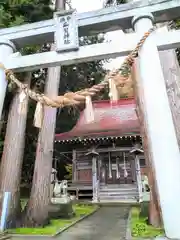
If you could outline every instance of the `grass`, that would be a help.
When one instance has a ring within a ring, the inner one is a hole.
[[[93,212],[97,209],[97,206],[91,205],[93,206],[87,205],[74,205],[73,207],[75,211],[76,215],[76,216],[70,219],[60,219],[52,220],[51,219],[50,224],[43,228],[23,228],[9,229],[9,231],[8,232],[12,234],[33,235],[53,235],[59,231],[67,227],[81,218],[86,215],[88,215]]]
[[[139,237],[144,238],[152,238],[158,236],[163,236],[164,234],[164,232],[162,228],[156,228],[150,225],[149,226],[147,222],[148,218],[148,205],[147,203],[144,207],[143,205],[143,213],[141,213],[141,209],[138,207],[133,207],[131,213],[131,227],[132,237],[139,238]]]

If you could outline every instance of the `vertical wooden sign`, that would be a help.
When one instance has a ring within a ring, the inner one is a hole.
[[[55,26],[54,40],[56,45],[56,52],[60,52],[78,50],[79,48],[78,28],[78,23],[77,21],[76,14],[75,10],[67,10],[69,11],[65,11],[55,12],[54,16]]]

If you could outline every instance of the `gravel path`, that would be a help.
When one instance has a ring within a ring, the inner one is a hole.
[[[102,207],[101,209],[91,216],[83,221],[77,224],[76,225],[60,235],[57,240],[121,240],[125,239],[126,231],[127,220],[129,211],[129,208],[125,207]]]

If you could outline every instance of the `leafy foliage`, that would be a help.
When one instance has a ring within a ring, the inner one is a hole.
[[[116,4],[123,4],[127,2],[127,0],[116,0]],[[106,2],[106,6],[108,6],[112,5],[114,1],[112,0],[107,0]]]
[[[67,164],[65,167],[68,174],[65,176],[65,179],[70,180],[72,180],[72,164]]]
[[[0,28],[10,27],[20,25],[26,23],[31,23],[52,18],[53,12],[50,6],[52,0],[0,0]],[[94,61],[96,62],[85,63],[62,67],[61,72],[61,81],[59,89],[59,94],[69,91],[76,91],[83,88],[89,87],[98,82],[102,79],[105,73],[103,66],[103,61]],[[33,168],[36,150],[36,146],[38,131],[33,125],[33,121],[35,108],[35,102],[30,100],[27,121],[25,145],[22,179],[22,183],[30,183],[32,179]],[[79,109],[73,109],[66,108],[58,111],[56,132],[62,132],[67,131],[72,128],[74,124],[75,124],[79,114]],[[47,69],[40,69],[40,70],[32,73],[31,88],[35,89],[36,91],[43,92],[47,74]],[[50,51],[50,44],[48,43],[41,46],[30,46],[19,50],[23,55],[38,52]],[[92,36],[90,37],[84,37],[79,39],[80,45],[85,45],[103,41],[103,36]],[[12,97],[12,92],[8,93],[5,101],[7,106],[11,101]],[[8,112],[8,106],[5,109],[6,114],[5,123],[6,123]],[[6,124],[4,124],[2,133],[5,133]],[[2,148],[2,144],[1,143],[0,152]]]
[[[29,23],[43,20],[48,19],[52,17],[52,11],[50,7],[51,0],[13,0],[5,1],[7,0],[2,1],[2,0],[0,2],[1,3],[0,12],[0,21],[1,27],[8,27],[18,25],[25,23]]]
[[[158,236],[160,236],[164,235],[164,232],[162,228],[156,228],[148,224],[148,204],[146,204],[146,210],[142,215],[140,209],[137,207],[133,207],[131,211],[131,227],[132,235],[133,237],[142,238],[150,238]]]

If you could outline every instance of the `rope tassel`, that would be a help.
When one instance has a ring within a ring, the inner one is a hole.
[[[94,121],[95,120],[94,115],[94,113],[92,101],[90,96],[86,96],[86,98],[85,105],[86,103],[85,114],[86,122],[89,123]]]
[[[119,97],[117,88],[115,83],[113,79],[109,79],[109,96],[111,101],[117,101]]]
[[[40,102],[38,102],[36,106],[36,108],[34,116],[34,126],[38,128],[41,128],[42,126],[44,114],[44,107],[42,103]]]
[[[21,91],[20,95],[19,93],[19,102],[18,113],[21,114],[25,114],[26,112],[26,100],[27,96],[24,91]]]

